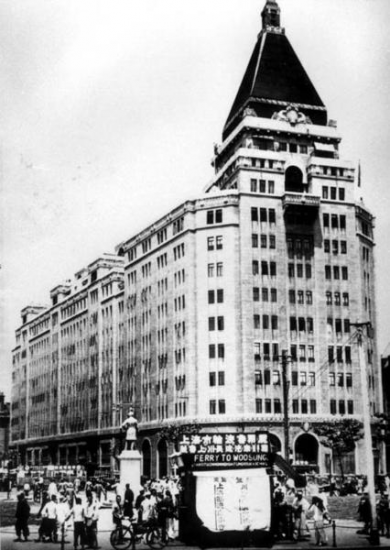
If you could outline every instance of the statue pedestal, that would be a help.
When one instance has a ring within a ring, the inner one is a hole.
[[[123,497],[125,489],[125,485],[129,482],[130,487],[134,494],[134,500],[137,496],[141,488],[141,456],[138,450],[123,450],[119,456],[120,466],[120,477],[118,494],[119,494]]]

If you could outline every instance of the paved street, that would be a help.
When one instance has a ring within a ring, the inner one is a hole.
[[[20,549],[25,550],[32,548],[36,550],[57,550],[61,547],[61,543],[38,543],[34,542],[37,537],[38,529],[38,525],[30,525],[30,542],[13,542],[16,536],[14,528],[12,526],[0,528],[0,550],[16,550]],[[338,548],[356,548],[367,547],[374,548],[370,544],[365,535],[359,535],[355,532],[361,528],[362,524],[353,520],[336,520],[336,543]],[[109,536],[113,527],[110,508],[101,508],[100,513],[98,540],[100,549],[104,550],[112,548],[109,541]],[[314,531],[311,531],[311,539],[294,543],[290,541],[275,543],[273,548],[277,550],[291,547],[295,550],[313,548],[315,548],[314,537]],[[73,549],[73,534],[71,529],[66,533],[64,545],[64,549]],[[184,546],[180,542],[176,541],[169,545],[178,549],[185,548],[189,550],[198,550],[198,547]],[[381,548],[390,548],[390,539],[381,536]],[[329,527],[327,531],[328,535],[328,548],[333,546],[332,528]],[[37,513],[39,506],[30,502],[32,515]],[[0,493],[0,508],[5,499],[5,493]],[[136,546],[140,550],[148,548],[145,544],[141,544]],[[244,540],[241,549],[245,548]],[[310,521],[309,525],[312,529],[312,524]]]

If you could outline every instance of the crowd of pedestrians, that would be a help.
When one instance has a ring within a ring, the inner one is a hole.
[[[327,507],[328,506],[326,493],[320,492],[309,499],[306,498],[302,491],[296,489],[293,480],[289,479],[284,482],[276,481],[274,485],[273,503],[274,533],[278,539],[285,539],[302,540],[309,539],[311,535],[308,527],[307,520],[309,519],[313,520],[315,543],[318,547],[327,545],[327,538],[325,530],[325,526],[331,523],[331,519]]]
[[[97,548],[98,544],[97,537],[98,532],[99,510],[103,502],[107,507],[107,488],[103,482],[93,478],[83,483],[77,478],[73,483],[63,480],[57,482],[53,480],[47,485],[42,482],[40,489],[40,506],[37,517],[41,519],[36,542],[58,542],[63,537],[73,521],[73,543],[74,549]],[[124,518],[145,525],[152,520],[156,521],[161,528],[165,537],[176,538],[178,530],[177,513],[178,497],[180,490],[177,478],[167,478],[160,480],[149,480],[144,483],[141,490],[135,496],[132,488],[127,483],[122,495],[119,483],[113,487],[116,493],[112,511],[112,517],[114,526],[120,527]],[[15,528],[17,537],[14,542],[21,542],[29,539],[28,521],[30,517],[30,506],[27,500],[27,495],[24,487],[17,497],[16,519]]]

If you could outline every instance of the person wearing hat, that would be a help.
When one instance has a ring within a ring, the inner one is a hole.
[[[144,494],[144,498],[141,504],[142,516],[142,522],[148,522],[151,517],[153,516],[154,508],[153,503],[151,497],[151,492],[147,489]]]

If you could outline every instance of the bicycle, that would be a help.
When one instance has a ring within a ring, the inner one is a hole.
[[[137,544],[143,541],[152,549],[163,549],[168,543],[168,539],[167,532],[166,534],[156,520],[154,519],[142,524],[130,521],[129,525],[124,525],[116,527],[111,533],[110,538],[110,542],[115,550],[126,550],[133,544]]]

